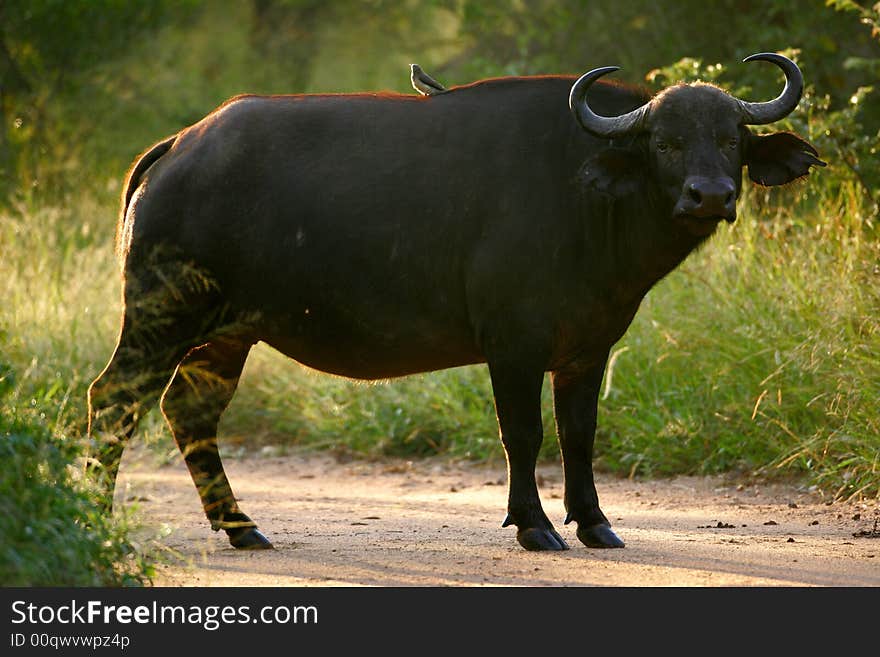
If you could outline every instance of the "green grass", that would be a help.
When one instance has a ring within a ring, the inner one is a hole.
[[[875,268],[880,251],[876,236],[870,238],[861,222],[861,200],[851,188],[835,199],[822,199],[821,209],[840,208],[820,215],[797,205],[797,191],[777,195],[776,206],[759,215],[747,208],[758,204],[755,192],[743,202],[747,210],[733,229],[725,230],[650,294],[620,348],[611,387],[600,417],[602,463],[614,470],[648,474],[697,473],[739,470],[804,475],[834,496],[877,495],[880,446],[880,293]]]
[[[231,440],[243,445],[249,440],[265,443],[297,444],[361,455],[419,456],[437,454],[476,459],[502,456],[487,373],[484,367],[465,367],[377,383],[357,382],[312,371],[298,365],[268,347],[259,344],[252,352],[236,397],[228,410],[223,426]]]

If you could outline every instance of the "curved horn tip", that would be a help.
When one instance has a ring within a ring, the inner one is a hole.
[[[589,79],[594,80],[613,72],[621,70],[621,67],[617,66],[606,66],[593,69],[581,76],[578,81]]]
[[[762,52],[753,54],[743,59],[742,62],[759,61],[786,61],[794,63],[791,59],[777,53],[769,52]]]
[[[569,100],[569,105],[573,110],[575,105],[582,93],[585,94],[585,89],[589,87],[594,82],[600,78],[610,73],[620,70],[619,66],[608,66],[593,69],[579,77],[573,85],[570,91]]]
[[[751,55],[743,60],[744,62],[757,61],[767,61],[779,67],[784,73],[786,79],[783,91],[777,98],[771,101],[754,103],[737,99],[742,109],[745,123],[753,125],[768,124],[782,119],[793,111],[799,102],[803,92],[804,84],[803,76],[797,64],[787,57],[776,53],[763,52]]]

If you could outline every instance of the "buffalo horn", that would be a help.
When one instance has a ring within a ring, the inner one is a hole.
[[[620,68],[612,66],[595,69],[583,75],[572,87],[569,99],[570,108],[583,129],[597,137],[610,138],[621,136],[638,130],[644,126],[648,114],[649,104],[644,105],[634,110],[622,115],[614,117],[605,117],[595,114],[589,106],[586,100],[587,91],[597,79]]]
[[[754,125],[768,124],[779,120],[790,114],[796,107],[801,97],[804,85],[802,73],[794,62],[784,56],[773,53],[758,53],[745,58],[743,62],[756,61],[767,61],[775,64],[783,70],[786,80],[785,86],[782,92],[776,99],[766,102],[759,102],[753,103],[737,99],[742,109],[745,124]]]

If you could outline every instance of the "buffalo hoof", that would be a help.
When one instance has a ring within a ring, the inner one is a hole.
[[[527,528],[517,531],[517,540],[524,549],[531,551],[557,551],[568,550],[569,547],[562,537],[553,529]]]
[[[227,532],[231,545],[237,549],[249,550],[268,549],[273,549],[273,546],[266,536],[254,527],[246,527]]]
[[[586,546],[592,548],[621,548],[625,547],[625,543],[617,536],[608,524],[601,523],[588,526],[579,526],[577,533],[578,539]]]

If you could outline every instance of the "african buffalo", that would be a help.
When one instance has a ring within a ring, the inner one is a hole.
[[[235,548],[272,547],[253,521],[239,509],[221,463],[216,436],[218,421],[233,394],[249,350],[259,339],[311,368],[357,379],[382,379],[476,363],[487,363],[510,477],[506,525],[516,525],[519,544],[532,551],[568,548],[541,508],[534,470],[542,436],[540,396],[545,371],[551,374],[556,425],[564,465],[566,522],[578,521],[577,537],[589,547],[622,547],[599,505],[591,467],[598,395],[610,347],[623,336],[647,291],[711,235],[721,221],[734,222],[743,166],[759,185],[781,185],[808,174],[811,166],[823,166],[812,146],[791,132],[756,136],[745,126],[775,122],[796,109],[804,86],[800,70],[786,57],[764,53],[746,59],[773,62],[786,74],[786,88],[776,100],[752,103],[735,98],[709,83],[678,84],[652,97],[629,87],[597,80],[615,68],[598,68],[581,77],[551,76],[488,79],[427,96],[368,93],[335,95],[239,96],[202,120],[152,147],[134,164],[125,183],[117,242],[123,269],[124,312],[116,351],[89,391],[89,430],[97,456],[91,465],[112,492],[123,448],[141,417],[158,400],[192,476],[213,530],[224,529]]]

